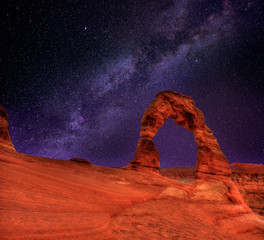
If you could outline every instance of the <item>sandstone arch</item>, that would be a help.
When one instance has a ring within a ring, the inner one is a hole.
[[[196,172],[228,176],[231,174],[230,166],[226,157],[221,150],[219,145],[216,139],[213,135],[213,131],[206,126],[203,112],[194,106],[195,104],[192,98],[173,91],[164,91],[157,94],[155,99],[154,99],[146,110],[142,118],[141,123],[140,139],[139,139],[136,152],[135,157],[126,168],[131,169],[157,172],[160,167],[160,157],[158,152],[152,139],[168,118],[174,118],[174,123],[182,126],[189,131],[193,133],[197,147],[197,151]]]

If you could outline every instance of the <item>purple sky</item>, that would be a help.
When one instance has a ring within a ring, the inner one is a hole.
[[[230,162],[264,163],[264,123],[263,104],[264,100],[263,47],[263,0],[247,1],[164,0],[94,1],[45,1],[18,1],[5,3],[1,28],[3,39],[1,43],[2,53],[1,60],[1,103],[6,109],[10,117],[10,134],[17,150],[24,153],[67,160],[73,157],[85,158],[98,165],[111,166],[125,166],[134,156],[140,129],[140,120],[145,110],[158,92],[164,90],[173,90],[192,97],[198,107],[204,112],[206,123],[214,132],[223,151]],[[196,159],[196,144],[191,133],[168,120],[154,139],[161,156],[161,167],[184,166],[194,166]]]

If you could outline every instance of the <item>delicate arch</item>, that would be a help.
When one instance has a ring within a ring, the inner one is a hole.
[[[195,104],[192,98],[173,91],[164,91],[157,94],[155,99],[154,99],[146,110],[142,118],[141,123],[140,139],[139,139],[136,152],[135,157],[126,167],[127,169],[144,170],[157,172],[160,167],[160,157],[158,152],[152,139],[168,118],[173,118],[175,124],[182,126],[189,131],[193,133],[197,147],[197,153],[196,170],[197,172],[229,176],[231,173],[230,167],[227,159],[221,150],[216,138],[213,135],[213,131],[206,126],[204,116],[201,110],[195,107]]]

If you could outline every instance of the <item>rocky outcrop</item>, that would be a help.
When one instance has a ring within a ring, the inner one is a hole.
[[[264,216],[264,165],[260,164],[250,164],[234,163],[230,165],[232,171],[231,178],[238,189],[244,200],[247,205],[255,212]],[[195,177],[195,167],[174,167],[172,168],[164,169],[160,169],[160,175],[169,178],[179,181],[184,182],[192,182]]]
[[[159,174],[163,176],[168,178],[173,179],[184,182],[188,182],[194,180],[196,175],[195,168],[196,167],[172,167],[174,168],[161,169],[159,170]]]
[[[261,165],[255,164],[249,164],[233,163],[235,164],[231,164],[232,173],[231,177],[233,181],[236,185],[244,199],[247,205],[254,211],[262,215],[264,215],[264,165],[260,164]]]
[[[68,161],[72,162],[84,164],[88,165],[92,165],[93,164],[89,161],[85,159],[79,158],[72,158]]]
[[[2,105],[0,103],[0,149],[10,150],[14,150],[15,151],[14,145],[13,145],[9,134],[9,130],[8,115],[6,111]]]
[[[208,174],[212,174],[230,176],[231,172],[227,159],[221,150],[219,145],[216,139],[213,135],[213,131],[206,126],[204,116],[201,110],[195,107],[195,104],[192,98],[173,91],[164,91],[157,94],[155,99],[151,102],[150,106],[146,109],[141,121],[141,125],[140,138],[138,142],[135,158],[124,168],[139,170],[156,172],[157,174],[160,167],[160,159],[159,154],[153,142],[153,138],[168,118],[173,118],[175,123],[184,127],[184,128],[193,133],[197,146],[197,155],[196,172],[200,173],[199,176],[203,173]]]

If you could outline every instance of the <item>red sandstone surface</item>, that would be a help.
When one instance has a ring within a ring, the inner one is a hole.
[[[64,161],[27,155],[8,150],[0,152],[0,177],[1,181],[0,210],[0,233],[1,239],[231,239],[263,239],[264,233],[264,218],[253,212],[243,204],[234,201],[229,197],[230,187],[219,179],[198,179],[189,183],[183,183],[152,173],[95,166],[86,161]]]
[[[255,164],[249,164],[233,163],[235,164],[231,164],[232,175],[231,176],[232,179],[237,186],[247,205],[254,211],[262,215],[264,215],[264,165],[260,164],[261,165]]]
[[[163,176],[168,178],[173,179],[180,181],[187,182],[194,181],[196,177],[196,174],[195,167],[172,167],[174,168],[161,169],[159,170],[159,174]]]
[[[234,163],[230,165],[232,171],[231,178],[236,185],[240,192],[244,200],[249,207],[255,212],[259,214],[264,215],[264,165],[260,164],[248,164]],[[163,176],[180,181],[185,182],[195,181],[195,167],[173,167],[175,168],[160,169],[160,174]]]

